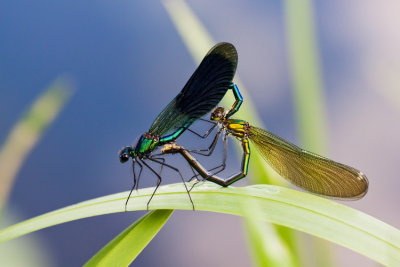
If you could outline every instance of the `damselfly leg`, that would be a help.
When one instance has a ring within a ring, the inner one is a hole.
[[[184,179],[179,169],[168,164],[164,161],[160,161],[156,158],[152,157],[148,157],[149,160],[171,169],[172,170],[179,174],[180,177],[188,194],[188,196],[192,205],[193,210],[195,209],[194,206],[193,202],[186,184]],[[153,193],[147,204],[147,209],[149,208],[149,204],[158,188],[159,184],[160,183],[158,183],[156,188]],[[157,176],[161,178],[161,175],[159,175]]]
[[[131,196],[132,193],[135,188],[138,189],[139,181],[143,168],[143,167],[139,161],[132,161],[132,165],[133,179],[133,185],[130,191],[127,200],[126,198],[125,207],[125,211],[127,211],[127,205]],[[138,164],[140,168],[138,176],[136,174],[136,168],[135,170],[136,163]]]

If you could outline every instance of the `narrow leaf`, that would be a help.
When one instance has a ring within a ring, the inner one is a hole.
[[[232,187],[224,188],[211,183],[205,182],[201,186],[197,186],[190,192],[195,205],[196,210],[200,210],[247,216],[240,204],[249,201],[254,201],[259,206],[258,213],[252,214],[253,218],[285,226],[323,238],[358,252],[384,265],[395,266],[400,266],[400,231],[391,226],[357,210],[317,196],[283,187],[268,185],[257,185],[240,188]],[[98,198],[80,203],[39,216],[9,227],[0,231],[0,242],[15,238],[46,227],[82,218],[124,211],[124,205],[126,198],[127,192],[123,192]],[[192,207],[183,183],[160,186],[150,205],[150,209],[182,209],[191,210]],[[145,188],[138,191],[129,203],[128,210],[146,210],[146,204],[154,189],[155,188]]]
[[[116,237],[105,246],[84,265],[88,267],[93,266],[128,266],[139,254],[155,236],[166,222],[173,212],[173,210],[156,210],[148,213],[139,219],[126,229],[122,233]]]
[[[41,138],[45,130],[54,120],[59,113],[71,94],[72,88],[68,79],[63,78],[59,78],[54,81],[36,101],[32,105],[10,132],[0,150],[0,175],[1,179],[0,184],[0,208],[7,200],[16,176],[22,165],[25,159],[33,148]]]

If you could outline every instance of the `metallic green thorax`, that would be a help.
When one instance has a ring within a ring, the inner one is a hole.
[[[131,152],[133,157],[147,154],[154,150],[155,148],[159,146],[159,138],[155,136],[152,136],[147,133],[144,133],[140,138],[135,147]]]
[[[175,141],[187,128],[188,127],[181,127],[175,132],[171,134],[162,137],[155,135],[153,135],[147,132],[141,136],[133,150],[130,152],[132,157],[139,156],[147,155],[149,154],[158,147],[171,142]]]

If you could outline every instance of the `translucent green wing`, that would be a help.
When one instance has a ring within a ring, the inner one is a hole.
[[[219,43],[212,48],[207,54],[182,90],[167,106],[157,117],[151,126],[149,132],[153,134],[162,136],[168,133],[172,133],[181,128],[187,129],[194,121],[208,113],[221,101],[232,82],[236,70],[238,59],[237,51],[233,45],[229,43]]]
[[[368,181],[365,175],[361,172],[349,166],[339,163],[304,150],[271,133],[259,128],[250,126],[250,134],[249,138],[256,146],[263,157],[273,168],[276,172],[296,185],[310,192],[335,198],[358,199],[362,197],[367,193],[368,187]]]

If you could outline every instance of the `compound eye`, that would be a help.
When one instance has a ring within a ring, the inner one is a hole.
[[[224,115],[224,108],[222,107],[217,107],[212,113],[210,117],[211,120],[217,121],[223,119]]]
[[[221,113],[217,112],[215,112],[211,114],[210,119],[214,121],[220,120],[221,116]]]
[[[127,154],[124,154],[120,155],[120,162],[123,163],[127,162],[129,159],[129,155]]]
[[[122,149],[121,150],[119,154],[119,158],[121,163],[124,163],[128,161],[130,157],[130,153],[128,153],[132,150],[131,149],[130,147],[126,147]]]

